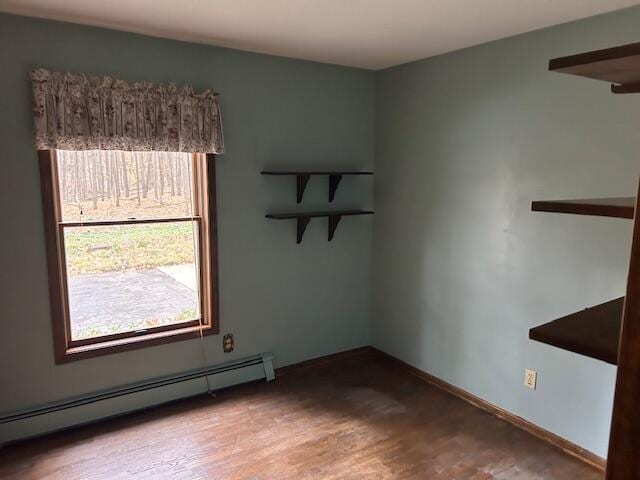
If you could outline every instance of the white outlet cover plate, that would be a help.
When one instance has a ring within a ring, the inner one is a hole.
[[[533,370],[527,369],[525,369],[524,385],[529,388],[531,389],[535,389],[536,388],[537,378],[537,372]]]

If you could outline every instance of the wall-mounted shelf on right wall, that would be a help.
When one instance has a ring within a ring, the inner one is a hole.
[[[578,200],[566,200],[536,201],[532,202],[532,211],[562,213],[584,215],[589,215],[610,217],[632,219],[634,215],[635,197],[618,197],[616,198],[582,199]]]
[[[613,364],[617,364],[617,356],[624,298],[614,300],[571,314],[548,323],[530,329],[528,338]],[[634,219],[635,197],[616,197],[612,198],[570,200],[532,201],[532,211],[599,216],[615,218]]]
[[[627,93],[640,93],[640,43],[626,45],[563,57],[550,60],[549,65],[549,70],[603,81],[611,83],[611,91],[618,94]]]
[[[550,345],[604,361],[611,364],[617,364],[617,355],[624,298],[620,298],[598,305],[594,306],[566,316],[529,330],[529,338]]]
[[[638,454],[640,443],[640,417],[637,412],[640,401],[640,306],[640,218],[634,214],[639,207],[638,198],[628,197],[583,200],[533,201],[531,210],[632,219],[634,224],[626,292],[625,296],[561,318],[546,324],[530,329],[528,337],[560,348],[592,357],[617,365],[617,376],[607,460],[606,480],[637,480],[640,476],[640,462]],[[611,91],[616,94],[640,93],[640,43],[621,46],[553,59],[549,63],[549,70],[611,83]]]

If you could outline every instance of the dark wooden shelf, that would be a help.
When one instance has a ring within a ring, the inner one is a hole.
[[[549,70],[610,82],[614,93],[635,93],[640,92],[640,43],[626,45],[558,58],[549,61]]]
[[[328,241],[332,240],[338,224],[343,216],[366,215],[374,214],[374,211],[362,210],[341,210],[336,211],[325,211],[305,212],[275,213],[267,214],[266,218],[278,220],[297,219],[297,244],[301,243],[305,231],[308,224],[312,218],[324,217],[328,217]]]
[[[297,192],[297,203],[301,203],[307,184],[311,176],[329,176],[329,202],[332,202],[335,196],[339,183],[344,175],[373,175],[373,172],[365,171],[262,171],[261,175],[282,176],[296,176]]]
[[[261,174],[266,175],[282,176],[301,175],[327,176],[328,175],[373,175],[373,172],[365,171],[262,171]]]
[[[373,214],[373,211],[363,210],[338,210],[334,211],[325,211],[303,212],[281,213],[275,213],[267,214],[266,218],[281,220],[290,219],[294,219],[302,217],[314,218],[319,217],[328,217],[336,215],[342,216],[357,215]]]
[[[621,197],[619,198],[582,199],[570,200],[534,201],[531,207],[532,211],[563,213],[585,215],[591,215],[632,219],[634,215],[635,201],[635,197]]]
[[[613,364],[617,364],[617,355],[624,299],[623,297],[569,315],[529,330],[529,338],[534,340]]]

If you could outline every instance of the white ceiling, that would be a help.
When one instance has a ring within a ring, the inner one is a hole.
[[[379,69],[501,38],[638,4],[640,0],[0,0],[0,11],[106,27],[156,36],[191,41],[309,60],[374,69]]]

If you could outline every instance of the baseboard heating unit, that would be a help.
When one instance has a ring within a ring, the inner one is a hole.
[[[16,412],[0,414],[0,444],[34,436],[153,406],[182,398],[193,396],[207,392],[207,384],[205,376],[212,390],[261,379],[269,381],[274,379],[273,357],[269,352],[221,364],[188,371],[169,376],[155,378],[142,382],[125,385]]]

